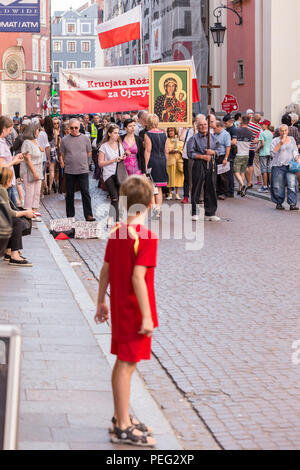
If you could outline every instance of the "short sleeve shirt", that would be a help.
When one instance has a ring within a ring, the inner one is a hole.
[[[105,162],[113,160],[119,157],[124,155],[124,150],[122,145],[119,145],[119,148],[115,149],[114,149],[110,146],[108,142],[106,142],[101,146],[99,151],[103,153],[104,154],[104,158]],[[117,163],[116,162],[111,164],[104,167],[103,168],[103,178],[104,182],[112,176],[116,174]]]
[[[264,142],[264,147],[260,149],[259,154],[261,157],[266,156],[270,156],[271,150],[271,146],[273,139],[273,135],[271,131],[267,130],[266,130],[262,132],[262,139]]]
[[[83,134],[79,134],[79,136],[73,136],[69,134],[62,139],[60,149],[61,153],[64,154],[65,172],[67,174],[77,175],[80,174],[85,174],[89,172],[88,161],[88,154],[92,152],[92,149],[90,140],[87,136]]]
[[[31,155],[31,159],[32,165],[33,165],[35,170],[39,176],[40,180],[43,180],[43,169],[42,165],[43,161],[43,153],[40,151],[39,144],[29,140],[25,140],[23,144],[21,149],[23,153],[27,153]],[[20,173],[23,176],[26,172],[30,172],[31,175],[31,173],[26,164],[26,161],[21,162]]]
[[[43,156],[43,162],[46,162],[47,158],[45,149],[50,147],[50,146],[49,142],[48,137],[45,131],[41,131],[38,136],[37,141],[39,143],[40,147],[44,149]]]
[[[4,158],[4,164],[10,164],[13,158],[12,157],[11,152],[5,139],[4,138],[0,138],[0,158]],[[13,180],[12,184],[15,185],[15,176],[13,176]],[[14,171],[13,167],[10,168]]]
[[[127,343],[140,338],[139,331],[141,327],[142,320],[142,316],[132,283],[132,277],[135,266],[143,266],[148,268],[145,279],[147,287],[149,300],[154,328],[158,326],[154,284],[154,273],[157,261],[158,236],[143,226],[129,226],[125,224],[121,224],[112,230],[106,249],[105,262],[109,264],[110,297],[111,309],[112,339],[120,343]]]

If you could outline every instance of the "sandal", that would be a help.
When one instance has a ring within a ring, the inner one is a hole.
[[[146,424],[140,422],[131,415],[130,414],[130,419],[132,426],[133,426],[138,430],[142,432],[147,435],[151,436],[153,434],[153,430],[149,427],[145,425]],[[112,426],[109,429],[109,433],[112,434],[113,434],[117,423],[117,421],[115,417],[113,417],[111,421],[112,422]],[[137,423],[136,425],[133,421],[136,421]]]
[[[136,430],[136,426],[131,426],[124,430],[122,430],[116,427],[114,429],[114,433],[111,437],[111,442],[117,444],[127,444],[135,446],[146,447],[155,447],[156,442],[151,443],[147,440],[154,439],[144,434],[139,436],[132,433]]]

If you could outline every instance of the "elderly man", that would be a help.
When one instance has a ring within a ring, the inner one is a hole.
[[[198,120],[198,133],[193,136],[188,142],[188,157],[194,161],[192,176],[192,220],[196,221],[198,220],[199,208],[202,187],[204,183],[204,194],[205,220],[208,221],[219,222],[220,218],[216,216],[217,206],[216,181],[217,177],[217,171],[215,162],[215,158],[219,156],[220,145],[215,135],[210,135],[210,149],[207,148],[208,140],[208,134],[209,130],[207,121],[204,119],[202,120]]]
[[[70,134],[63,138],[61,144],[61,166],[65,169],[66,181],[66,207],[67,217],[75,217],[74,199],[75,187],[77,181],[79,183],[82,199],[84,215],[87,222],[92,222],[96,220],[93,217],[91,205],[91,199],[89,191],[89,176],[88,159],[92,151],[90,139],[85,135],[80,133],[80,123],[78,119],[70,119]]]

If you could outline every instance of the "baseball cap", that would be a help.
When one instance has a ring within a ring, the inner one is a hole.
[[[230,121],[231,119],[233,122],[234,118],[230,115],[232,114],[226,114],[228,115],[224,116],[223,121],[224,122],[226,123]]]
[[[265,121],[260,122],[260,125],[265,125],[269,127],[271,124],[272,123],[268,120],[263,120]]]
[[[252,114],[254,114],[254,111],[252,109],[248,109],[246,112],[247,115]]]

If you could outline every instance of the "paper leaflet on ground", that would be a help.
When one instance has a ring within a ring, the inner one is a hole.
[[[228,162],[225,166],[221,165],[218,165],[217,168],[218,172],[217,170],[218,175],[224,174],[230,171],[230,163]]]
[[[55,219],[50,221],[50,232],[54,232],[58,233],[63,232],[67,232],[75,228],[75,239],[94,239],[101,238],[102,234],[101,225],[99,222],[94,222],[78,221],[76,222],[75,218],[67,218],[63,219]]]
[[[108,67],[88,69],[60,69],[60,87],[61,109],[61,114],[95,113],[93,112],[121,112],[131,110],[145,110],[149,108],[149,66],[153,65],[161,67],[178,66],[193,66],[193,101],[199,100],[197,77],[192,59],[184,61],[168,62],[157,64],[148,64],[114,67]]]

